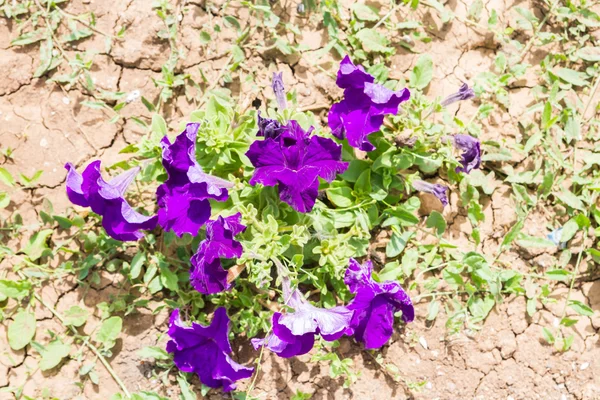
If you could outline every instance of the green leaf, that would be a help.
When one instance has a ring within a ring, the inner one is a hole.
[[[25,33],[21,35],[15,39],[10,42],[11,46],[22,46],[34,43],[43,40],[47,35],[47,29],[37,29],[37,30],[30,32]]]
[[[555,338],[553,334],[548,328],[544,327],[542,330],[543,336],[546,341],[550,344],[554,344],[555,340]]]
[[[393,232],[389,242],[386,247],[386,256],[390,258],[397,257],[403,251],[414,232],[405,231],[404,233],[400,234]]]
[[[89,316],[89,312],[79,306],[75,305],[69,308],[64,315],[65,319],[65,325],[71,325],[77,327],[83,326],[87,320]]]
[[[372,52],[389,53],[393,52],[393,48],[388,47],[389,41],[385,37],[374,30],[369,28],[363,28],[355,35],[361,44],[364,50],[368,52]]]
[[[539,248],[556,247],[555,243],[550,240],[546,238],[542,238],[530,236],[525,234],[519,234],[516,242],[521,246],[527,248]]]
[[[35,261],[39,259],[44,253],[48,249],[47,242],[48,237],[53,233],[53,229],[47,229],[35,233],[31,238],[26,246],[21,251],[26,254],[31,261]]]
[[[107,348],[111,348],[114,346],[115,342],[121,331],[122,327],[122,321],[121,317],[114,316],[105,320],[102,324],[99,330],[96,334],[95,340],[100,343],[101,343]]]
[[[544,129],[548,129],[557,121],[558,117],[552,118],[552,106],[550,102],[546,102],[544,106],[544,109],[542,115],[542,128]]]
[[[586,211],[583,203],[576,195],[569,191],[562,191],[554,194],[558,199],[570,207],[582,211]]]
[[[580,315],[589,317],[594,315],[594,311],[588,306],[580,301],[576,300],[569,300],[569,307],[570,307],[576,312]]]
[[[5,192],[0,192],[0,209],[6,208],[10,203],[10,196]]]
[[[410,79],[410,86],[421,90],[427,87],[431,81],[433,76],[433,62],[431,56],[427,55],[422,55],[418,60],[415,66],[411,72]]]
[[[585,47],[580,49],[576,52],[576,56],[586,61],[592,62],[596,62],[600,61],[600,47]]]
[[[495,301],[493,295],[488,295],[482,298],[480,297],[471,297],[468,302],[468,307],[473,319],[470,321],[476,323],[483,321],[487,317],[489,313],[495,305]]]
[[[469,8],[469,18],[474,21],[477,22],[480,20],[482,11],[484,6],[484,5],[482,0],[474,0],[470,7]]]
[[[0,182],[1,182],[10,187],[14,187],[16,183],[16,182],[10,173],[4,168],[0,167]]]
[[[434,300],[428,304],[428,313],[426,319],[429,321],[434,321],[437,316],[439,312],[440,306],[440,302],[436,300]]]
[[[428,218],[426,222],[426,226],[429,228],[436,228],[437,234],[439,237],[443,234],[445,230],[447,225],[443,215],[436,211],[432,211]]]
[[[143,348],[137,353],[140,358],[148,359],[152,358],[156,360],[166,360],[170,359],[169,354],[161,347],[152,346],[148,346]]]
[[[201,31],[199,35],[200,40],[201,44],[206,44],[210,43],[211,39],[211,38],[210,34],[205,31]]]
[[[557,269],[553,270],[550,270],[545,273],[545,277],[548,279],[560,281],[565,281],[565,282],[569,280],[571,276],[571,273],[563,269]]]
[[[332,188],[327,191],[327,196],[330,201],[336,206],[342,208],[349,207],[353,205],[354,201],[352,194],[352,190],[347,187],[338,187],[336,188]]]
[[[59,365],[63,358],[67,357],[70,353],[71,347],[69,344],[64,344],[59,338],[45,346],[43,351],[41,352],[42,356],[39,366],[42,371],[46,371],[51,369]]]
[[[363,3],[354,3],[351,7],[352,10],[357,19],[363,21],[378,21],[379,17],[377,10]]]
[[[168,132],[166,123],[164,119],[161,115],[157,114],[153,114],[152,119],[151,127],[151,131],[158,134],[162,137],[166,136]]]
[[[143,266],[146,261],[146,257],[145,253],[141,252],[136,253],[131,262],[131,265],[129,275],[132,280],[138,278],[141,272]]]
[[[522,220],[518,220],[513,226],[510,230],[504,237],[500,247],[502,248],[511,244],[516,238],[522,229],[524,225],[524,221]]]
[[[371,191],[371,171],[369,170],[365,170],[359,177],[356,182],[354,186],[354,190],[359,193],[370,193]]]
[[[173,291],[177,291],[178,289],[178,276],[167,267],[166,266],[162,266],[160,267],[161,279],[162,285],[167,288]]]
[[[29,295],[31,290],[32,286],[30,282],[25,280],[21,281],[5,280],[0,280],[0,293],[5,296],[9,298],[20,299],[24,297]]]
[[[20,350],[28,345],[34,337],[36,329],[36,320],[34,315],[21,309],[13,318],[13,322],[8,325],[8,340],[10,347],[14,350]]]
[[[192,390],[189,384],[186,380],[185,378],[180,375],[180,376],[177,377],[177,381],[179,385],[181,392],[180,396],[180,400],[197,400],[197,396],[196,395]]]
[[[575,117],[569,117],[565,125],[564,129],[566,136],[569,141],[577,140],[581,139],[581,123],[579,119]]]
[[[584,86],[588,84],[587,75],[583,73],[566,68],[560,68],[553,72],[557,76],[561,79],[576,86]]]
[[[87,107],[94,109],[100,109],[109,108],[107,104],[105,102],[101,101],[82,101],[80,104]]]

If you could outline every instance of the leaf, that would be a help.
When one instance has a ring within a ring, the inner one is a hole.
[[[600,47],[585,47],[580,49],[576,52],[576,56],[586,61],[592,62],[596,62],[600,61]]]
[[[77,327],[84,325],[87,320],[89,316],[89,312],[79,306],[75,305],[68,309],[64,315],[65,319],[65,325],[71,325]]]
[[[24,297],[29,295],[32,286],[30,282],[25,280],[24,281],[0,280],[0,293],[5,296],[9,298],[20,299]]]
[[[34,315],[21,309],[13,318],[13,322],[8,327],[8,340],[10,347],[14,350],[19,350],[27,346],[34,337],[36,329],[36,320]]]
[[[440,305],[439,301],[435,300],[433,300],[428,306],[428,313],[426,319],[429,321],[433,321],[437,316],[439,312]]]
[[[107,348],[111,348],[114,346],[115,342],[121,331],[122,327],[122,321],[121,317],[114,316],[105,320],[102,324],[99,330],[96,334],[95,340],[103,344]]]
[[[0,209],[6,208],[10,203],[10,196],[5,192],[0,192]]]
[[[504,237],[500,247],[503,248],[503,247],[511,244],[515,239],[522,229],[524,225],[524,221],[522,220],[518,220],[513,226],[510,230]]]
[[[588,84],[587,75],[583,73],[570,69],[566,68],[560,68],[553,72],[557,76],[561,79],[576,86],[584,86]]]
[[[0,182],[1,182],[10,187],[14,187],[16,183],[14,179],[10,173],[4,168],[0,167]]]
[[[368,28],[363,28],[355,35],[361,44],[364,50],[368,52],[372,52],[389,53],[393,52],[393,48],[387,47],[389,41],[382,35],[372,29]]]
[[[414,233],[407,231],[405,233],[399,234],[395,232],[392,235],[389,242],[386,247],[386,256],[390,258],[396,257],[403,251],[406,246],[407,242],[408,242]]]
[[[109,108],[107,104],[105,102],[101,101],[84,101],[80,102],[81,105],[94,109],[100,109]]]
[[[569,117],[565,125],[564,131],[569,142],[575,140],[581,140],[581,123],[579,119],[575,117]]]
[[[348,207],[352,205],[354,201],[351,189],[347,187],[338,187],[327,190],[327,196],[330,201],[336,206],[342,208]]]
[[[139,357],[146,359],[152,358],[156,360],[168,360],[170,357],[168,353],[163,348],[154,346],[148,346],[143,348],[137,353]]]
[[[544,238],[535,237],[523,234],[519,234],[516,242],[522,247],[529,248],[539,248],[556,247],[555,243],[548,239]]]
[[[441,236],[444,232],[446,228],[447,224],[444,218],[440,213],[436,211],[432,211],[428,218],[426,222],[426,226],[429,228],[436,228],[438,237],[439,236]]]
[[[35,261],[39,259],[44,253],[48,248],[47,244],[46,242],[49,236],[53,233],[53,229],[47,229],[35,233],[29,241],[27,245],[21,251],[26,254],[31,261]]]
[[[472,315],[472,322],[476,323],[484,320],[495,305],[495,301],[493,295],[488,295],[482,298],[480,297],[471,297],[468,302],[468,306],[469,310]]]
[[[199,35],[200,41],[202,44],[206,44],[210,43],[211,39],[211,38],[210,34],[205,31],[201,31]]]
[[[469,18],[474,21],[477,22],[480,20],[482,11],[484,6],[484,5],[482,0],[474,0],[470,7],[469,8]]]
[[[173,291],[178,291],[178,279],[177,275],[173,272],[166,266],[161,266],[160,270],[161,282],[163,286]]]
[[[571,276],[571,273],[563,269],[557,269],[553,270],[550,270],[545,273],[545,277],[548,279],[560,281],[568,281]]]
[[[151,131],[158,134],[162,137],[166,136],[168,131],[166,123],[164,119],[161,115],[157,114],[153,114],[152,119],[151,127]]]
[[[542,330],[543,335],[545,340],[550,344],[552,344],[555,342],[555,338],[553,334],[548,328],[544,327]]]
[[[552,106],[550,102],[546,102],[544,106],[544,107],[541,120],[542,120],[542,128],[544,129],[548,129],[556,122],[557,118],[552,118]]]
[[[580,301],[576,300],[569,300],[569,307],[570,307],[576,312],[580,315],[589,317],[594,315],[594,311],[588,306]]]
[[[138,252],[133,258],[131,262],[131,265],[129,275],[132,280],[138,278],[141,272],[142,268],[142,267],[146,261],[146,257],[145,253],[141,252]]]
[[[69,355],[71,347],[69,344],[64,344],[59,338],[45,346],[43,351],[41,352],[42,356],[39,366],[42,371],[46,371],[51,369],[59,365],[63,358],[67,357]]]
[[[178,375],[177,380],[177,381],[181,390],[180,399],[181,400],[197,400],[197,396],[196,395],[191,389],[189,384],[184,377]]]
[[[569,191],[562,191],[554,194],[558,199],[570,207],[581,211],[585,211],[583,202],[579,199],[576,195]]]
[[[431,56],[427,55],[423,55],[419,57],[419,58],[415,66],[411,72],[410,79],[410,86],[421,90],[427,87],[431,81],[433,76],[433,62]]]
[[[351,7],[352,10],[357,19],[363,21],[378,21],[379,17],[377,10],[363,3],[354,3]]]
[[[22,46],[34,43],[43,40],[47,35],[47,31],[44,29],[39,29],[34,31],[25,33],[21,35],[15,39],[10,42],[11,46]]]

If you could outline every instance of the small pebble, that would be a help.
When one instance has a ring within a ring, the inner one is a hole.
[[[419,336],[419,342],[424,349],[428,349],[428,344],[426,340],[422,335],[420,338]]]
[[[590,364],[589,362],[584,362],[586,363],[581,364],[580,369],[581,370],[583,371],[584,370],[588,368]]]
[[[70,99],[67,97],[63,97],[62,100],[62,102],[66,105],[70,104]]]

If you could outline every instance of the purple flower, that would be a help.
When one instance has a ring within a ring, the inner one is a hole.
[[[140,170],[139,166],[124,172],[107,182],[102,178],[100,170],[101,161],[90,162],[81,175],[75,171],[75,167],[69,162],[65,166],[68,172],[66,180],[67,194],[70,201],[75,204],[84,207],[91,207],[92,211],[102,216],[102,224],[109,236],[117,240],[126,241],[139,240],[143,235],[140,230],[151,230],[156,228],[158,216],[145,216],[135,211],[123,197],[128,187]]]
[[[469,88],[467,83],[463,83],[463,84],[456,93],[450,95],[444,99],[441,103],[442,107],[446,107],[456,102],[470,99],[476,96],[472,88]]]
[[[364,343],[366,349],[377,349],[384,345],[390,338],[393,333],[394,313],[401,310],[403,320],[407,323],[414,320],[414,308],[408,295],[396,281],[386,281],[380,284],[372,279],[372,263],[368,260],[363,266],[355,260],[350,258],[349,266],[343,279],[350,291],[357,295],[349,305],[348,309],[353,310],[354,314],[351,323],[355,337],[358,341]]]
[[[367,73],[362,66],[355,66],[347,55],[341,62],[336,82],[339,87],[344,89],[344,99],[340,102],[333,105],[328,116],[328,122],[333,134],[340,139],[346,137],[350,146],[366,151],[371,151],[375,148],[368,140],[367,135],[379,131],[386,114],[397,114],[399,104],[406,101],[411,97],[408,88],[397,92],[392,91],[381,85],[373,83],[375,78]]]
[[[462,166],[456,167],[455,172],[461,172],[470,173],[471,170],[479,168],[481,163],[481,153],[480,142],[476,139],[468,135],[458,134],[454,136],[454,143],[457,148],[463,151],[461,162]]]
[[[232,352],[228,337],[229,321],[225,308],[221,307],[214,312],[213,320],[209,326],[205,326],[193,322],[191,326],[185,326],[180,318],[179,308],[173,311],[170,318],[168,334],[171,339],[167,344],[166,351],[174,354],[174,363],[181,371],[189,373],[196,373],[204,385],[214,388],[223,387],[223,391],[230,391],[236,388],[235,382],[241,379],[252,377],[254,369],[239,364],[232,360],[228,354]]]
[[[283,314],[278,312],[273,315],[273,332],[264,339],[252,339],[252,343],[256,350],[263,345],[281,357],[287,358],[308,353],[314,345],[315,335],[319,335],[328,341],[333,341],[350,332],[350,323],[352,319],[353,312],[346,307],[340,306],[329,309],[318,308],[309,303],[298,290],[294,290],[290,295],[289,282],[284,280],[284,298],[289,299],[287,303],[295,312]]]
[[[414,180],[412,183],[413,188],[418,191],[432,194],[440,200],[444,207],[448,205],[448,200],[447,195],[448,187],[440,184],[432,184],[428,182],[420,180]]]
[[[262,118],[259,110],[258,115],[258,129],[257,136],[268,138],[276,139],[286,129],[278,120],[274,119]]]
[[[236,241],[234,236],[244,231],[246,227],[240,223],[241,213],[224,218],[220,216],[215,220],[209,220],[206,224],[206,239],[201,242],[196,253],[191,259],[192,268],[190,272],[190,278],[192,286],[199,292],[207,295],[217,293],[230,288],[231,284],[227,282],[227,271],[223,269],[220,258],[239,258],[243,252],[243,248],[240,242]]]
[[[172,145],[166,136],[161,141],[161,146],[163,150],[163,165],[167,172],[168,178],[157,190],[158,213],[159,223],[165,230],[172,230],[180,237],[185,233],[196,235],[199,229],[211,216],[210,198],[220,201],[225,201],[228,197],[227,189],[233,185],[224,180],[204,173],[195,158],[196,137],[199,126],[197,123],[189,123],[183,133],[179,134]]]
[[[280,111],[286,110],[286,100],[285,89],[282,76],[282,72],[274,72],[272,82],[272,88],[274,92]]]
[[[262,141],[254,141],[246,154],[256,169],[250,181],[250,185],[262,184],[266,186],[273,186],[278,185],[281,200],[300,212],[308,212],[312,210],[318,193],[319,176],[330,183],[335,177],[337,173],[345,171],[349,164],[341,161],[341,146],[336,144],[333,140],[317,136],[311,136],[312,128],[306,133],[297,122],[292,120],[285,125],[283,131]]]

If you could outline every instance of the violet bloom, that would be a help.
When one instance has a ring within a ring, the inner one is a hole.
[[[259,110],[258,115],[258,123],[257,121],[258,129],[257,136],[262,137],[276,139],[279,135],[285,131],[286,127],[281,125],[279,121],[275,119],[262,118]]]
[[[450,95],[444,99],[441,103],[442,107],[446,107],[456,102],[470,99],[476,96],[472,88],[469,88],[467,83],[463,83],[463,84],[456,93]]]
[[[204,385],[214,388],[222,387],[225,392],[236,389],[235,382],[252,376],[254,368],[246,367],[233,361],[228,354],[232,352],[228,337],[229,321],[225,308],[221,307],[215,311],[211,324],[207,326],[192,322],[191,326],[185,326],[180,318],[179,308],[173,311],[170,318],[168,334],[171,339],[167,344],[166,349],[168,353],[174,353],[174,362],[180,371],[190,373],[196,373]]]
[[[161,141],[161,146],[163,150],[162,163],[168,174],[168,178],[157,190],[157,195],[159,224],[166,230],[172,230],[180,237],[185,233],[196,235],[200,227],[210,218],[211,210],[209,199],[224,201],[228,198],[227,188],[232,188],[232,184],[224,180],[204,173],[195,158],[196,137],[199,127],[199,123],[190,123],[182,133],[178,135],[172,145],[166,136]]]
[[[372,264],[369,260],[362,265],[350,258],[349,266],[343,279],[350,291],[357,295],[347,308],[354,311],[351,325],[354,330],[355,338],[360,342],[364,343],[366,349],[377,349],[387,343],[393,333],[394,313],[402,310],[402,318],[407,323],[414,320],[414,308],[408,295],[396,281],[387,281],[380,283],[373,280],[372,275]]]
[[[285,89],[283,81],[282,72],[274,72],[272,82],[272,88],[275,94],[276,99],[279,107],[279,110],[282,111],[286,108],[286,100]]]
[[[432,194],[440,200],[444,207],[448,205],[448,200],[447,195],[448,187],[440,184],[433,184],[425,181],[419,180],[414,180],[412,183],[413,188],[418,191]]]
[[[258,183],[268,186],[278,185],[280,198],[284,202],[288,204],[297,211],[305,213],[311,211],[318,194],[319,176],[329,183],[335,178],[336,174],[344,172],[349,164],[341,161],[341,146],[330,139],[317,136],[311,136],[312,127],[306,133],[296,121],[291,120],[285,125],[283,131],[262,141],[254,141],[246,154],[256,169],[249,183],[254,186]]]
[[[247,228],[239,222],[242,214],[238,213],[228,217],[219,216],[216,220],[209,220],[206,224],[206,239],[201,242],[196,253],[191,259],[192,268],[190,272],[190,280],[193,287],[199,292],[207,295],[217,293],[230,288],[231,284],[227,282],[227,272],[222,266],[220,258],[239,258],[243,252],[243,248],[240,242],[237,241],[233,238]]]
[[[411,97],[408,88],[395,92],[381,85],[373,83],[375,78],[367,73],[362,66],[355,66],[347,55],[341,62],[336,82],[339,87],[344,89],[344,99],[331,107],[328,117],[328,122],[333,134],[340,139],[346,137],[350,146],[366,151],[371,151],[375,148],[368,140],[367,135],[379,131],[384,120],[385,114],[397,114],[400,103],[407,101]]]
[[[481,163],[481,154],[480,141],[468,135],[458,134],[454,136],[454,143],[457,148],[463,151],[461,162],[462,166],[456,167],[455,172],[461,172],[470,173],[471,170],[479,168]]]
[[[272,316],[273,332],[264,339],[252,339],[252,343],[256,350],[263,345],[281,357],[288,358],[308,353],[314,345],[315,335],[319,335],[328,341],[336,340],[346,333],[351,333],[350,324],[353,314],[348,308],[341,306],[325,309],[316,307],[309,303],[297,289],[290,293],[289,281],[284,280],[284,297],[287,301],[287,305],[294,309],[294,312],[284,314],[277,312]]]
[[[103,179],[100,170],[101,163],[98,159],[88,164],[81,175],[76,171],[74,166],[70,163],[64,164],[68,172],[66,180],[67,194],[70,201],[75,204],[84,207],[90,207],[93,212],[102,216],[102,224],[109,236],[119,241],[131,241],[140,239],[143,235],[139,230],[151,230],[156,228],[158,216],[145,216],[135,211],[124,198],[125,192],[140,170],[139,167],[129,169],[107,182]]]

